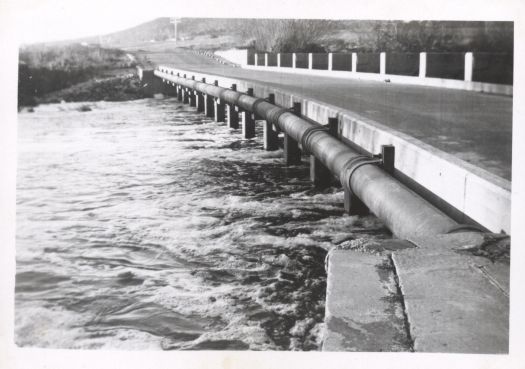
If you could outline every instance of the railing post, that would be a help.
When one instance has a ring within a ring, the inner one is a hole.
[[[293,53],[292,56],[292,68],[294,68],[295,70],[296,66],[296,53]]]
[[[277,67],[281,67],[281,53],[278,53],[277,56]]]
[[[395,166],[395,146],[391,145],[382,145],[381,147],[381,151],[382,165],[383,169],[392,175],[394,174]]]
[[[385,52],[381,52],[380,55],[380,74],[382,75],[386,74],[386,54]]]
[[[242,111],[241,114],[242,123],[241,121],[242,129],[242,133],[244,138],[246,139],[250,139],[255,137],[255,120],[254,113],[249,112],[245,111]],[[247,93],[247,95],[251,96],[255,95],[254,94],[253,88],[248,88]]]
[[[275,130],[271,122],[265,120],[263,128],[263,135],[264,149],[267,151],[273,151],[278,150],[279,146],[278,138],[278,134]],[[275,96],[272,92],[271,94],[269,94],[267,99],[270,104],[275,104]]]
[[[298,142],[297,142],[291,137],[286,133],[284,135],[284,140],[283,151],[285,163],[287,165],[296,165],[301,163],[301,152],[299,148]],[[293,102],[293,113],[301,117],[301,103],[297,102]]]
[[[464,75],[464,80],[468,82],[472,81],[473,70],[475,59],[474,61],[473,53],[471,52],[466,52],[465,54]]]
[[[258,53],[254,53],[254,66],[258,66]]]
[[[308,53],[308,69],[313,69],[313,55],[312,53]]]
[[[328,70],[331,71],[333,70],[333,55],[332,53],[328,53]]]
[[[336,117],[332,117],[328,118],[328,131],[331,136],[338,138],[339,136],[339,119]]]
[[[265,53],[265,67],[268,67],[268,53]]]
[[[227,114],[226,118],[228,126],[229,127],[233,129],[238,129],[239,127],[239,115],[235,108],[236,107],[232,104],[227,104],[226,107]],[[231,90],[233,91],[237,91],[237,87],[236,83],[231,85]]]
[[[420,53],[419,64],[419,77],[422,78],[426,78],[426,72],[427,58],[427,54],[426,52],[422,52]]]
[[[352,53],[352,59],[351,63],[352,67],[352,72],[357,72],[357,64],[358,62],[357,53]]]

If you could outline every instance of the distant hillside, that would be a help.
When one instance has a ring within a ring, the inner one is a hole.
[[[298,47],[297,29],[305,33],[305,37],[311,37],[313,42],[304,42],[301,51],[330,51],[334,52],[357,51],[492,51],[512,53],[513,47],[513,22],[408,21],[339,20],[334,21],[306,20],[307,29],[302,30],[298,25],[302,20],[256,19],[183,18],[178,26],[179,46],[202,48],[214,48],[214,39],[221,39],[221,45],[217,42],[215,48],[239,46],[252,47],[261,51],[293,51],[288,49]],[[129,29],[85,40],[94,43],[101,41],[104,45],[116,47],[127,47],[147,43],[153,43],[173,39],[175,28],[168,17],[162,17]],[[310,29],[317,29],[309,34]],[[317,33],[322,28],[322,34]]]
[[[174,26],[170,21],[170,17],[162,17],[125,30],[97,37],[85,39],[88,42],[100,42],[115,46],[126,46],[144,42],[159,41],[165,41],[174,38]],[[214,37],[225,35],[241,36],[238,33],[238,22],[246,20],[224,19],[198,18],[182,18],[178,24],[178,39],[184,40],[198,36],[208,35]]]

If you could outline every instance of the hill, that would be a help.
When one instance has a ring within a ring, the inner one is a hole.
[[[335,52],[364,51],[484,51],[513,53],[513,22],[498,22],[432,21],[336,20],[247,19],[197,18],[181,18],[178,27],[178,46],[211,49],[234,47],[251,47],[261,51],[290,51],[295,47],[300,49],[292,51],[329,51]],[[156,43],[173,40],[174,34],[174,26],[168,17],[162,17],[122,31],[83,40],[115,47],[131,47],[143,44],[152,46]],[[307,38],[304,43],[299,37]]]

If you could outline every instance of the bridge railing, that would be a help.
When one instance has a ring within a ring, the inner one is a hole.
[[[406,77],[415,77],[421,79],[434,79],[503,85],[508,86],[513,86],[513,55],[506,53],[478,52],[420,52],[367,53],[363,52],[353,53],[271,53],[248,51],[245,65],[251,68],[258,67],[263,68],[287,68],[299,70],[311,70],[321,72],[325,71],[363,73],[374,75],[382,75]]]

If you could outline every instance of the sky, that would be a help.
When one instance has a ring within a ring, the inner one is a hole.
[[[365,6],[356,7],[354,3],[360,0],[310,0],[306,3],[301,0],[201,0],[193,1],[177,0],[0,0],[0,13],[13,23],[17,29],[14,35],[20,44],[71,39],[88,36],[92,36],[119,31],[162,16],[227,17],[287,17],[376,19],[462,19],[479,20],[484,19],[501,20],[509,18],[509,11],[500,11],[505,7],[488,5],[480,8],[478,0],[465,0],[455,3],[449,1],[446,10],[434,0],[419,0],[417,8],[405,6],[408,0],[368,0]],[[476,8],[476,12],[468,11]],[[510,3],[514,0],[504,0]],[[480,17],[480,12],[486,14]]]
[[[128,28],[153,19],[162,15],[157,8],[144,6],[138,11],[130,7],[131,1],[103,1],[97,0],[85,1],[80,3],[75,1],[67,2],[60,0],[22,0],[16,11],[17,15],[18,41],[22,44],[46,41],[54,41],[108,33]]]

